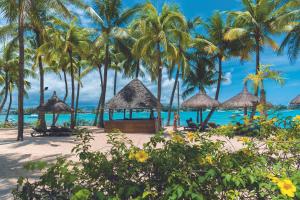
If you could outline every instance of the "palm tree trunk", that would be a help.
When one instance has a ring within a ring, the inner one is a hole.
[[[259,32],[257,29],[255,38],[256,46],[256,76],[259,73],[260,69],[260,39]],[[253,106],[252,111],[250,117],[251,121],[252,120],[256,112],[256,106]],[[258,96],[259,91],[257,90],[259,90],[258,86],[254,88],[256,89],[255,90],[254,95],[257,96]]]
[[[109,64],[109,46],[107,43],[106,48],[105,58],[104,73],[104,77],[102,90],[101,101],[100,111],[99,122],[99,127],[104,128],[104,110],[106,94],[107,80],[107,76]]]
[[[117,70],[115,70],[114,79],[114,97],[116,95],[117,83],[117,74],[118,74]]]
[[[0,111],[1,113],[7,100],[8,93],[9,87],[9,76],[7,71],[5,69],[5,87],[4,85],[5,89],[5,92],[3,100],[2,100],[0,108]]]
[[[44,103],[44,71],[43,67],[42,58],[40,55],[38,58],[39,73],[40,81],[40,105],[41,107]],[[39,119],[39,126],[40,128],[45,129],[46,127],[45,117],[45,113],[43,112],[39,112],[38,121]],[[35,31],[36,37],[37,47],[39,48],[41,45],[40,37],[40,33],[37,31]]]
[[[74,110],[75,94],[75,87],[74,76],[74,72],[72,56],[72,50],[70,49],[69,48],[68,53],[69,53],[70,65],[71,82],[71,110],[72,108],[71,117],[71,124],[70,128],[73,129],[74,129],[75,125]]]
[[[63,99],[63,102],[66,102],[68,95],[68,86],[67,77],[66,70],[64,69],[62,69],[64,77],[65,89],[65,95]],[[57,122],[60,115],[61,114],[57,114],[54,121],[54,127]]]
[[[158,42],[157,46],[158,56],[158,82],[157,99],[157,113],[159,125],[158,126],[158,130],[162,129],[161,128],[161,96],[162,80],[162,67],[163,67],[161,62],[161,58],[160,45]]]
[[[19,4],[19,14],[18,25],[19,53],[19,63],[18,76],[19,74],[18,81],[18,133],[17,140],[23,140],[24,122],[24,95],[24,46],[24,18],[25,18],[23,9],[24,7],[24,3],[22,0]]]
[[[79,67],[78,70],[78,75],[77,90],[76,100],[75,109],[75,125],[77,125],[78,107],[79,105],[80,87],[81,87],[80,84],[81,76],[80,78],[81,74],[81,67]]]
[[[171,95],[169,106],[168,111],[167,126],[171,126],[170,125],[171,112],[172,108],[174,99],[175,93],[177,87],[179,76],[179,66],[176,73],[175,81]]]
[[[217,87],[215,95],[215,100],[219,101],[220,88],[221,90],[222,76],[223,72],[222,61],[223,56],[220,55],[218,58],[219,71],[218,76]],[[216,109],[217,108],[212,108],[205,120],[203,124],[203,126],[206,126],[207,125],[209,121]]]
[[[265,107],[267,103],[266,96],[266,92],[264,88],[263,81],[262,84],[260,92],[260,103],[263,107],[262,110],[262,114],[261,112],[262,116],[264,116],[266,119],[267,117],[267,112]]]
[[[96,113],[94,121],[93,126],[96,126],[98,121],[99,114],[101,103],[102,89],[103,85],[102,74],[101,70],[101,66],[98,66],[98,68],[100,79],[100,87],[101,91],[98,102]]]
[[[136,71],[135,78],[138,79],[140,71],[140,59],[138,59],[137,62]]]
[[[10,89],[9,94],[9,103],[6,115],[5,119],[5,123],[9,122],[8,121],[9,114],[11,109],[12,101],[12,92]]]

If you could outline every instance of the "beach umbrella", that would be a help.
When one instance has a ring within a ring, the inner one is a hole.
[[[41,112],[45,112],[53,113],[53,121],[52,125],[56,124],[55,123],[55,113],[64,113],[68,112],[69,113],[73,112],[73,111],[70,106],[67,105],[64,101],[60,100],[56,94],[56,92],[55,90],[51,98],[43,105],[38,107],[37,110]]]
[[[293,99],[290,103],[290,106],[295,107],[296,107],[300,106],[300,95],[299,95]]]
[[[229,109],[244,108],[244,114],[246,117],[247,113],[247,108],[255,106],[258,102],[259,104],[259,98],[252,94],[248,92],[247,86],[244,86],[244,88],[242,92],[233,97],[226,101],[222,104],[222,108]]]
[[[214,108],[219,106],[220,104],[218,101],[210,97],[206,94],[202,92],[199,93],[183,102],[181,106],[185,108],[188,108],[198,110],[196,111],[200,110],[200,121],[202,125],[203,119],[203,109],[210,108]]]

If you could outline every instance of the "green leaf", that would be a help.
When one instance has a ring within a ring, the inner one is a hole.
[[[86,189],[83,189],[79,190],[79,191],[75,193],[75,195],[71,197],[71,200],[88,200],[88,199],[91,194],[92,193],[88,190]]]

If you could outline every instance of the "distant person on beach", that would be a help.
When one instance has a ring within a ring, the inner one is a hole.
[[[177,131],[177,124],[179,117],[177,113],[175,111],[174,115],[174,119],[173,130],[176,131]]]

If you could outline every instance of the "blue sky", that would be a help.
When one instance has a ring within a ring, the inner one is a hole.
[[[300,93],[300,59],[292,65],[286,55],[278,56],[269,47],[265,47],[262,54],[261,63],[264,64],[272,64],[276,70],[282,71],[286,79],[286,83],[284,86],[280,86],[271,81],[266,82],[266,86],[268,100],[274,104],[283,104],[287,105],[290,100]],[[205,20],[216,10],[222,11],[229,10],[237,10],[241,9],[241,5],[240,0],[170,0],[166,1],[160,0],[152,0],[153,4],[158,8],[161,8],[164,3],[176,3],[187,18],[192,18],[198,16]],[[238,58],[224,61],[224,74],[228,81],[222,84],[220,101],[223,101],[231,97],[242,90],[242,82],[246,75],[253,72],[255,64],[253,59],[244,63],[240,63]],[[99,80],[98,75],[96,72],[84,78],[83,83],[82,94],[80,98],[81,105],[96,105],[99,94]],[[63,97],[64,89],[63,81],[56,75],[51,74],[46,76],[45,86],[49,86],[49,92],[45,95],[49,97],[54,89]],[[29,92],[29,98],[25,101],[28,106],[33,106],[38,104],[38,91],[39,87],[38,80],[32,80],[32,88]],[[174,80],[168,80],[166,74],[163,75],[163,92],[162,99],[163,103],[168,102],[171,90]],[[108,89],[108,99],[112,97],[113,85],[113,72],[109,72]],[[156,96],[156,84],[151,82],[149,77],[146,76],[143,81]],[[81,22],[86,26],[90,26],[90,21],[84,16],[82,11],[72,7],[72,9],[80,15]],[[123,0],[123,7],[129,7],[135,4],[145,2],[138,0]],[[120,89],[130,81],[129,79],[125,79],[120,76],[118,79],[118,89]],[[209,95],[214,95],[215,87],[207,89]],[[282,36],[277,36],[276,39],[279,43],[282,39]],[[14,100],[14,105],[17,103]]]

